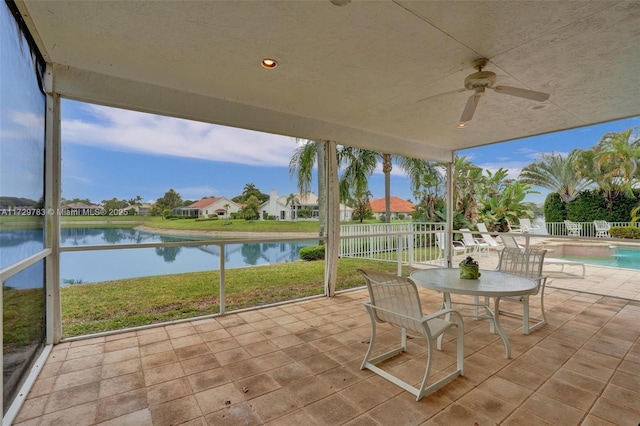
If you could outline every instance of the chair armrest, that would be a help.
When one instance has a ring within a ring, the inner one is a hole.
[[[466,247],[466,246],[463,242],[454,240],[453,239],[452,244],[453,246]]]
[[[461,321],[462,321],[462,317],[460,313],[452,308],[447,308],[449,309],[443,309],[439,311],[426,315],[422,317],[422,321],[428,321],[439,317],[448,314],[453,314]]]

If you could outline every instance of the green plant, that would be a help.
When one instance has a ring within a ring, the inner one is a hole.
[[[640,228],[631,226],[627,226],[625,227],[611,227],[609,231],[610,235],[615,238],[636,239],[640,239]]]
[[[557,192],[553,192],[548,194],[545,200],[544,207],[544,215],[546,223],[555,222],[563,222],[567,216],[567,212],[566,203],[562,201],[560,196]]]
[[[640,205],[637,205],[631,212],[631,224],[636,224],[640,219]]]
[[[324,245],[320,245],[316,246],[313,246],[301,248],[299,252],[299,255],[302,260],[310,261],[317,260],[321,260],[325,258],[325,249]]]

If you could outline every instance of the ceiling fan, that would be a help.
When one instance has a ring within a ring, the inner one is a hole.
[[[474,94],[470,96],[466,103],[460,119],[460,123],[458,127],[465,127],[465,124],[472,119],[481,96],[484,94],[486,89],[491,89],[498,93],[525,98],[540,102],[543,102],[549,99],[550,95],[546,93],[508,86],[494,86],[497,77],[495,73],[490,71],[483,71],[489,59],[481,58],[474,61],[473,65],[478,71],[466,77],[464,83],[465,89],[459,89],[455,91],[442,94],[441,95],[452,93],[462,92],[466,90],[473,90]],[[420,102],[433,97],[433,96],[419,100]]]

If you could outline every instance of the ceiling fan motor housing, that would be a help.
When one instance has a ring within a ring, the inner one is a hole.
[[[491,87],[495,84],[496,80],[496,74],[490,71],[481,71],[468,75],[465,79],[464,84],[466,88],[471,90],[478,87]]]

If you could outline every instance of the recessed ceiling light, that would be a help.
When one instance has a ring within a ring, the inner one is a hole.
[[[276,60],[274,59],[266,58],[261,61],[261,65],[263,68],[270,69],[276,68],[278,64]]]
[[[457,128],[462,129],[467,127],[467,123],[459,123],[457,126]]]

